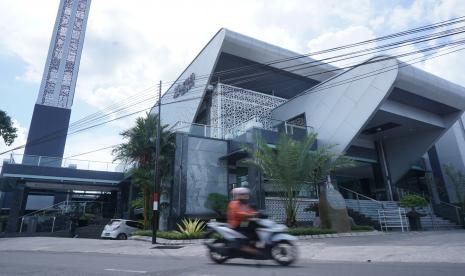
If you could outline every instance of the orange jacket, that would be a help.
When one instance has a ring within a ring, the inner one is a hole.
[[[239,200],[234,200],[229,203],[227,212],[228,220],[228,224],[233,228],[240,226],[241,222],[242,222],[255,215],[256,213],[249,205],[245,204],[241,204]]]

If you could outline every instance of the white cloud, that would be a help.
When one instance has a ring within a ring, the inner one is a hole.
[[[323,50],[329,49],[375,38],[375,36],[372,30],[363,26],[349,26],[347,28],[333,32],[328,32],[316,38],[309,41],[307,45],[312,53]],[[371,54],[360,56],[363,53],[355,53],[358,51],[376,47],[376,43],[370,41],[369,43],[359,46],[318,55],[314,55],[313,57],[320,60],[324,60],[336,66],[343,67],[356,64],[369,58],[372,56]],[[342,57],[333,58],[333,57],[340,56]]]
[[[463,73],[463,64],[465,64],[465,50],[453,53],[447,54],[449,52],[455,49],[443,49],[438,52],[438,55],[442,55],[442,56],[428,60],[422,64],[422,69],[455,83],[465,87],[465,76]]]
[[[223,27],[293,50],[304,53],[320,50],[373,38],[379,33],[385,34],[389,30],[420,25],[425,21],[442,20],[465,13],[465,7],[460,0],[428,1],[415,1],[410,5],[393,7],[379,1],[359,0],[294,0],[280,1],[276,0],[198,1],[162,1],[140,0],[136,2],[123,0],[101,1],[93,0],[91,7],[73,108],[88,105],[98,110],[128,97],[136,98],[136,93],[157,83],[161,78],[165,83],[175,79],[216,32]],[[38,84],[41,78],[59,1],[2,0],[0,4],[1,15],[0,20],[0,54],[16,56],[25,66],[25,70],[17,79]],[[84,134],[68,139],[66,156],[105,146],[111,141],[118,141],[120,130],[130,127],[132,118],[108,125],[107,132],[94,137]],[[464,56],[460,55],[456,60],[450,59],[441,63],[427,63],[425,68],[441,74],[436,68],[444,68],[449,78],[458,78],[451,69]],[[104,160],[112,159],[107,152],[86,157]],[[369,43],[363,48],[376,46]],[[447,62],[453,62],[453,66],[447,66]],[[369,58],[365,55],[358,60]],[[340,54],[348,53],[342,50]],[[136,99],[142,99],[139,94]]]

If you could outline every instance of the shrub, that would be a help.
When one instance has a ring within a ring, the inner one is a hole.
[[[411,194],[413,195],[407,195],[402,197],[399,204],[401,207],[408,208],[423,207],[427,206],[428,203],[424,197],[417,195]]]
[[[193,234],[188,235],[177,231],[157,231],[157,237],[167,239],[173,240],[190,239],[198,239],[203,238],[204,234],[204,232]],[[132,233],[131,236],[147,236],[151,237],[152,235],[152,230],[139,230]]]
[[[220,194],[216,193],[210,193],[207,198],[204,204],[204,207],[213,210],[217,215],[221,217],[225,216],[227,208],[228,202],[229,201],[227,196],[225,195]]]
[[[200,219],[186,219],[186,218],[181,220],[181,225],[177,224],[179,230],[178,232],[185,235],[189,237],[193,235],[197,235],[198,233],[202,233],[205,227],[205,223],[204,222],[199,220]]]
[[[336,233],[336,231],[328,229],[323,229],[311,227],[298,227],[294,228],[290,228],[289,231],[290,234],[295,236],[308,235],[313,235],[328,234],[332,234]]]
[[[372,231],[375,229],[371,226],[367,225],[355,225],[351,227],[351,230],[354,231]]]

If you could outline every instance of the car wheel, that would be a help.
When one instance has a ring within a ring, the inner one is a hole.
[[[123,233],[119,233],[121,234],[118,234],[117,239],[120,240],[127,240],[127,235]]]

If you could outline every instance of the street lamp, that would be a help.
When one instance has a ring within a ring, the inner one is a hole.
[[[159,221],[159,201],[160,179],[160,166],[159,162],[161,138],[161,96],[162,82],[161,79],[159,85],[158,104],[158,108],[157,129],[155,155],[155,164],[154,187],[153,203],[152,230],[152,244],[156,244],[156,238]]]

